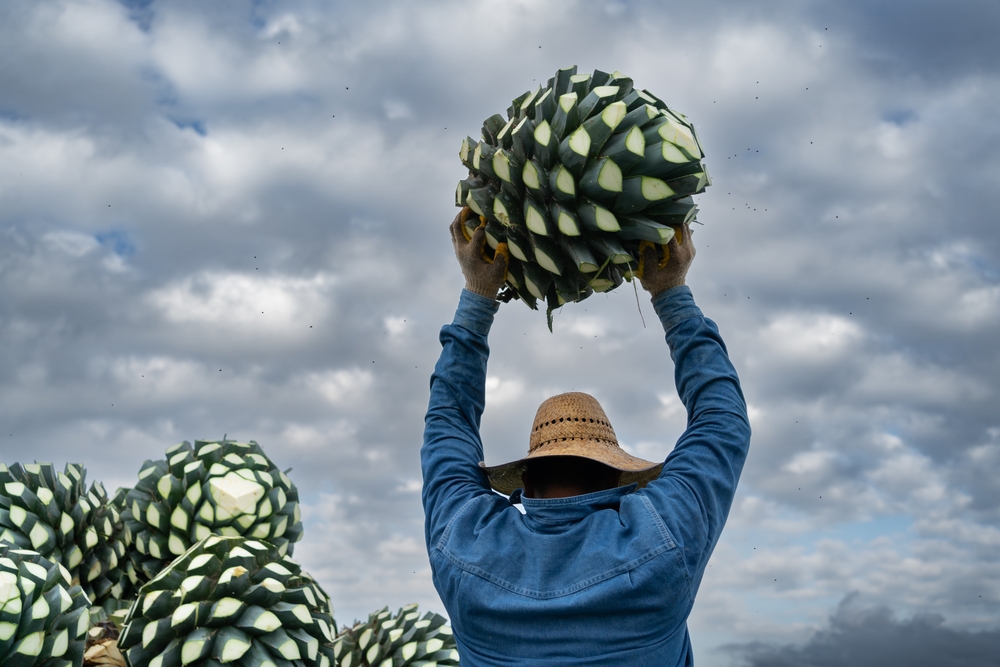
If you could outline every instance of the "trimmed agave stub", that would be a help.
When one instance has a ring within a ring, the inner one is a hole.
[[[125,495],[123,516],[131,537],[131,557],[134,567],[128,570],[134,584],[140,584],[154,577],[173,559],[209,535],[240,536],[266,540],[277,547],[282,555],[292,553],[292,545],[301,538],[302,528],[297,489],[285,474],[276,468],[256,442],[242,443],[223,439],[219,441],[195,441],[194,446],[185,441],[167,449],[165,460],[145,461],[139,473],[139,482]]]
[[[36,552],[5,544],[0,546],[0,665],[6,667],[81,667],[87,632],[90,626],[87,598],[80,586],[71,584],[70,573],[61,565]]]
[[[514,99],[505,118],[497,113],[484,121],[480,142],[467,136],[458,153],[470,175],[456,186],[456,206],[468,206],[474,214],[465,220],[467,236],[485,220],[488,257],[503,243],[509,255],[507,282],[501,299],[518,298],[534,309],[537,300],[546,301],[549,313],[563,303],[581,301],[594,292],[609,291],[638,274],[645,245],[657,250],[660,264],[668,258],[662,248],[698,214],[692,197],[712,184],[706,168],[700,163],[704,153],[692,123],[649,91],[634,89],[632,79],[618,72],[577,73],[576,66],[560,70],[547,83]]]
[[[0,541],[35,551],[65,567],[70,573],[72,585],[79,584],[92,603],[100,605],[106,601],[120,599],[129,587],[123,572],[126,551],[127,533],[119,512],[100,483],[92,484],[88,490],[85,484],[86,471],[80,464],[67,464],[63,472],[57,472],[51,463],[15,464],[8,466],[0,464]]]
[[[331,667],[333,660],[332,644],[336,631],[328,596],[309,575],[275,546],[263,541],[213,535],[201,540],[144,586],[130,610],[117,646],[125,652],[131,667],[215,666],[221,663],[247,667]]]
[[[339,667],[423,667],[459,665],[459,656],[452,630],[443,616],[430,612],[421,615],[415,603],[403,607],[394,615],[386,608],[369,615],[368,621],[343,630],[334,643],[333,651]]]
[[[87,635],[86,647],[83,658],[83,667],[128,667],[124,656],[118,648],[117,642],[120,632],[115,624],[101,610],[96,614],[92,610],[91,617],[92,625]]]

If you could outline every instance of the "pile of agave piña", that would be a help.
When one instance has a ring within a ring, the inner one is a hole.
[[[37,552],[18,548],[14,545],[0,542],[0,663],[5,667],[28,667],[41,664],[47,667],[78,667],[82,662],[86,635],[89,628],[88,599],[79,585],[73,585],[68,571],[60,564],[46,558]]]
[[[394,615],[386,608],[371,614],[366,622],[345,629],[333,644],[333,653],[341,667],[446,667],[459,665],[459,657],[453,633],[443,616],[430,612],[421,615],[415,603],[402,608]]]
[[[658,249],[661,264],[667,260],[666,245],[698,212],[691,196],[702,192],[712,182],[701,160],[704,154],[692,123],[649,91],[634,89],[632,80],[619,72],[580,74],[575,66],[560,70],[545,84],[514,99],[505,119],[497,113],[484,121],[480,141],[466,137],[458,155],[470,174],[456,186],[456,206],[468,207],[463,220],[467,237],[483,223],[490,251],[508,254],[508,276],[500,299],[518,298],[535,310],[538,300],[546,302],[548,313],[565,303],[581,301],[595,292],[610,291],[638,274],[644,246],[649,243]]]
[[[394,617],[385,609],[370,615],[368,622],[338,632],[328,594],[289,557],[303,533],[296,486],[276,468],[257,443],[223,440],[184,442],[169,448],[164,459],[144,462],[133,489],[121,489],[110,499],[99,483],[86,488],[84,467],[71,463],[60,473],[47,463],[0,465],[0,666],[15,667],[331,667],[358,665],[458,665],[454,639],[443,617],[406,606]]]

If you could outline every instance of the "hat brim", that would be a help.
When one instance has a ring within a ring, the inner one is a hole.
[[[495,466],[486,466],[484,461],[479,463],[480,468],[487,474],[491,487],[495,490],[508,495],[523,486],[522,475],[529,460],[553,456],[574,456],[597,461],[622,472],[620,486],[637,483],[640,488],[659,476],[663,463],[655,463],[630,455],[619,447],[606,442],[587,439],[567,439],[542,445],[522,459]]]

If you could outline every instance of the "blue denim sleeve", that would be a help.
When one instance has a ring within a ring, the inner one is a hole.
[[[478,463],[484,459],[479,427],[485,404],[485,382],[489,349],[487,339],[499,303],[463,289],[453,323],[442,328],[439,338],[443,348],[430,382],[430,396],[421,451],[421,463],[423,479],[422,498],[425,515],[425,536],[429,550],[436,543],[453,515],[471,498],[491,491],[484,473],[480,471]]]
[[[726,521],[749,448],[751,434],[746,405],[737,375],[715,323],[705,317],[695,303],[689,287],[683,286],[665,291],[655,297],[653,305],[664,327],[675,368],[675,383],[679,396],[687,411],[687,427],[666,460],[659,478],[648,485],[645,490],[684,554],[694,594]]]

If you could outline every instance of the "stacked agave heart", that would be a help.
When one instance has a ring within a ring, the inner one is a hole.
[[[402,608],[394,615],[386,608],[369,615],[368,621],[343,630],[334,644],[333,652],[336,657],[338,667],[407,667],[459,666],[459,657],[452,630],[444,617],[431,612],[421,615],[415,603]]]
[[[460,158],[469,169],[469,177],[458,184],[455,205],[469,207],[476,215],[464,221],[467,236],[485,220],[488,245],[494,251],[504,242],[510,257],[506,291],[536,309],[536,300],[545,300],[549,309],[612,289],[636,275],[645,242],[663,247],[685,223],[691,222],[698,211],[691,197],[712,183],[700,160],[704,155],[692,123],[648,91],[634,89],[632,80],[620,73],[577,74],[576,66],[559,71],[545,86],[519,96],[507,111],[507,120],[497,114],[485,120],[480,143],[469,137],[461,143]]]
[[[57,472],[50,463],[14,464],[9,467],[0,463],[0,541],[35,551],[69,570],[72,585],[79,584],[92,603],[99,605],[108,600],[117,600],[123,596],[127,581],[123,575],[127,538],[122,518],[101,484],[93,484],[88,491],[85,485],[85,470],[78,464],[67,464],[63,472]]]
[[[130,610],[117,646],[125,652],[131,667],[212,666],[231,663],[241,667],[330,667],[333,663],[332,642],[336,631],[327,594],[274,544],[240,537],[209,536],[197,543],[142,588],[140,596]]]
[[[90,621],[87,599],[81,587],[72,585],[69,572],[59,564],[51,561],[37,552],[19,549],[11,545],[0,545],[0,665],[7,667],[78,667],[82,661],[86,637]]]
[[[302,537],[302,529],[297,490],[286,475],[275,467],[256,442],[241,443],[224,439],[220,441],[196,441],[193,447],[186,441],[167,449],[165,460],[146,461],[141,468],[137,485],[125,494],[123,517],[131,538],[129,577],[136,586],[156,576],[177,556],[184,553],[196,542],[210,535],[241,536],[267,540],[283,555],[292,553],[292,544]]]

